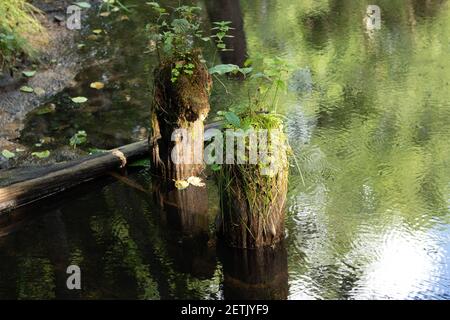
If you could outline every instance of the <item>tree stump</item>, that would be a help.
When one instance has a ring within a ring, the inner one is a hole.
[[[181,61],[174,61],[170,60],[162,62],[155,72],[154,104],[151,113],[152,131],[150,138],[152,168],[153,172],[169,181],[175,180],[186,179],[191,176],[198,176],[204,168],[203,157],[204,122],[210,110],[209,96],[212,85],[212,80],[205,65],[201,61],[201,55],[199,51],[194,51],[190,56]],[[181,72],[174,82],[173,70],[178,66],[188,63],[194,65],[191,75]]]
[[[218,220],[218,235],[225,240],[229,246],[239,248],[257,248],[274,245],[283,239],[285,234],[285,206],[288,184],[288,175],[289,169],[286,145],[276,144],[277,151],[270,155],[276,165],[276,169],[270,174],[263,172],[260,164],[223,164],[218,180],[221,199],[221,214]]]
[[[201,54],[200,50],[195,50],[182,60],[164,60],[155,71],[154,103],[151,112],[151,134],[149,138],[149,142],[151,153],[151,167],[154,174],[162,178],[158,181],[154,181],[154,195],[161,210],[161,216],[171,227],[171,232],[178,231],[180,235],[171,234],[171,240],[167,242],[175,260],[179,260],[178,265],[186,272],[202,277],[212,276],[215,266],[214,252],[209,246],[208,194],[206,187],[199,187],[191,185],[185,189],[179,191],[175,186],[174,181],[200,176],[204,168],[203,154],[204,146],[204,122],[210,110],[209,96],[212,85],[212,81],[207,68],[201,61]],[[185,72],[182,66],[186,64],[193,65],[192,74]],[[174,79],[174,69],[179,72]]]

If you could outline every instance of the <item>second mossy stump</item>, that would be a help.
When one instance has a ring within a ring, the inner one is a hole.
[[[224,164],[217,174],[221,203],[221,213],[219,217],[217,229],[219,237],[223,239],[227,245],[232,247],[252,249],[273,246],[285,238],[285,207],[288,185],[289,163],[287,158],[289,148],[284,134],[280,129],[279,132],[282,136],[276,145],[272,145],[272,151],[268,155],[275,167],[263,169],[261,163],[255,164]]]

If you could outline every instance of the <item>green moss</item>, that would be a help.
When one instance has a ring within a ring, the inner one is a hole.
[[[14,64],[16,57],[21,54],[25,54],[31,57],[35,52],[35,47],[40,43],[46,42],[47,38],[44,29],[35,16],[40,13],[36,8],[24,0],[2,0],[0,3],[0,71]]]

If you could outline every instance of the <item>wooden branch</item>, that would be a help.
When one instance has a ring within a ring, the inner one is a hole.
[[[56,164],[33,170],[28,169],[28,173],[16,175],[15,181],[11,184],[0,188],[0,214],[4,212],[49,196],[68,189],[75,186],[107,173],[124,165],[124,161],[129,162],[149,154],[148,141],[142,141],[131,144],[100,154],[91,156],[77,160],[64,163]],[[35,176],[37,172],[40,176]]]

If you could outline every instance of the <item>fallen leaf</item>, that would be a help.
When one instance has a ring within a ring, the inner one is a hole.
[[[36,71],[26,71],[28,70],[24,71],[23,70],[22,74],[27,77],[33,77],[36,73]]]
[[[91,88],[99,90],[104,88],[104,84],[101,82],[94,82],[90,84],[90,86]]]
[[[100,16],[103,17],[108,17],[111,13],[107,11],[100,13]]]
[[[129,17],[125,15],[122,15],[120,18],[121,21],[128,21],[129,19]]]
[[[202,180],[202,179],[198,177],[192,176],[188,178],[187,181],[189,184],[199,187],[204,187],[205,185],[204,181],[203,183]]]
[[[184,180],[174,180],[175,182],[175,186],[178,190],[182,190],[187,188],[189,186],[189,182],[188,182]]]
[[[50,105],[37,109],[36,113],[38,114],[36,115],[41,115],[50,113],[55,111],[56,110],[56,106],[54,104],[50,104]]]
[[[34,89],[28,86],[22,86],[20,89],[21,92],[29,93],[33,93],[34,91]]]
[[[2,151],[2,156],[6,158],[6,159],[10,159],[16,156],[15,155],[14,153],[10,151],[5,149],[5,150]]]
[[[89,100],[85,97],[80,97],[82,96],[78,97],[71,98],[71,100],[75,103],[79,104],[87,102]]]
[[[91,4],[87,2],[79,2],[74,4],[81,8],[86,9],[87,9],[91,8]]]
[[[38,152],[34,152],[33,151],[32,156],[38,157],[36,158],[42,159],[46,158],[50,156],[50,151],[48,150],[44,150],[46,151]]]
[[[97,35],[103,32],[103,30],[101,29],[94,29],[92,32]]]
[[[34,88],[34,91],[36,95],[41,96],[45,95],[46,91],[45,93],[45,90],[39,87],[35,87],[37,88]]]

